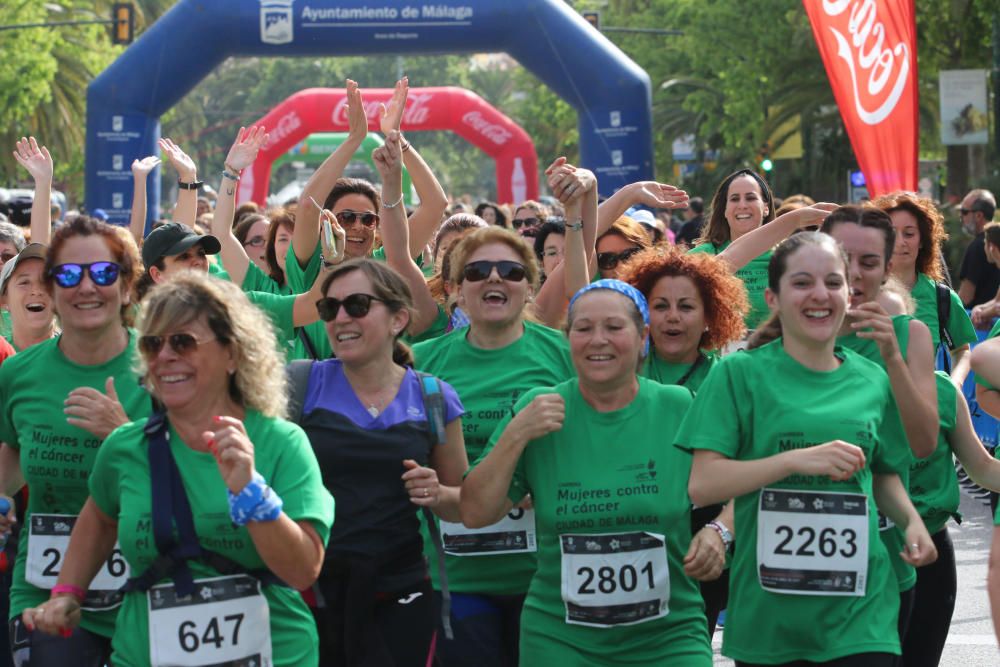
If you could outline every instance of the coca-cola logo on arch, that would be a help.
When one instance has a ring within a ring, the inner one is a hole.
[[[891,115],[902,97],[909,80],[912,54],[904,41],[900,38],[894,43],[888,43],[885,24],[877,0],[822,0],[823,11],[831,20],[828,27],[836,42],[836,54],[847,69],[852,86],[854,109],[860,119],[868,125],[877,125]]]
[[[408,96],[406,107],[403,112],[402,121],[404,128],[413,128],[427,123],[430,117],[430,105],[435,95],[427,93],[417,94],[412,93]],[[344,126],[349,125],[348,110],[348,102],[346,96],[338,101],[333,110],[331,120],[336,126]],[[363,101],[364,111],[369,123],[378,126],[380,121],[381,107],[387,100]]]
[[[463,123],[473,128],[480,134],[490,141],[497,145],[504,145],[512,137],[512,133],[507,129],[500,125],[491,122],[484,118],[479,111],[469,111],[464,114],[462,118]]]

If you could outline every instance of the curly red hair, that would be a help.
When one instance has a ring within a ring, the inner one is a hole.
[[[657,282],[664,277],[679,276],[688,277],[696,286],[703,302],[707,329],[703,334],[700,347],[709,350],[718,349],[741,338],[745,331],[744,318],[750,309],[746,290],[742,281],[734,276],[724,262],[709,254],[687,254],[674,246],[656,246],[638,253],[623,269],[622,280],[634,286],[648,298]]]
[[[931,199],[918,196],[908,192],[896,192],[876,198],[870,204],[890,214],[896,211],[905,211],[913,215],[917,222],[920,235],[920,244],[916,259],[916,270],[929,276],[936,281],[943,281],[943,274],[940,249],[943,243],[948,237],[942,216]]]

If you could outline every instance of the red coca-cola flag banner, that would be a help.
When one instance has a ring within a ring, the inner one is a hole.
[[[803,0],[839,108],[860,167],[866,178],[868,190],[872,197],[898,190],[916,190],[918,178],[918,101],[915,10],[913,0]]]
[[[422,130],[451,130],[496,160],[497,200],[501,203],[517,203],[538,197],[538,175],[537,154],[532,140],[519,125],[474,93],[457,87],[410,88],[401,123],[403,133]],[[314,132],[348,131],[347,101],[345,89],[311,88],[293,94],[255,123],[268,129],[269,141],[261,150],[252,166],[243,173],[237,196],[238,203],[253,201],[264,205],[269,189],[271,166],[276,159]],[[370,131],[379,131],[380,103],[389,103],[393,89],[361,89]]]

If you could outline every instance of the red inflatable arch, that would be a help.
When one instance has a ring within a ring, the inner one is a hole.
[[[534,144],[526,132],[512,120],[474,93],[457,87],[410,88],[402,123],[403,132],[427,130],[451,130],[496,160],[497,200],[501,203],[517,203],[538,197],[538,166]],[[270,135],[269,141],[240,181],[238,202],[254,201],[264,205],[268,193],[272,162],[313,132],[348,131],[346,92],[342,89],[312,88],[303,90],[289,97],[256,122],[266,127]],[[379,130],[379,103],[387,103],[392,97],[393,89],[362,89],[370,132]]]

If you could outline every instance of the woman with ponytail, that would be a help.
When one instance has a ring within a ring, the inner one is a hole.
[[[322,291],[325,297],[316,303],[336,358],[311,363],[298,421],[308,435],[320,465],[324,483],[336,500],[334,530],[318,585],[322,606],[317,611],[320,639],[321,664],[355,665],[364,664],[425,665],[431,650],[435,626],[431,586],[424,558],[418,508],[426,507],[445,520],[458,521],[458,488],[467,465],[461,423],[463,407],[451,385],[436,381],[443,402],[444,442],[434,430],[432,409],[426,405],[422,378],[413,370],[410,349],[399,340],[410,321],[413,299],[402,278],[382,262],[357,258],[334,267],[325,278]]]

